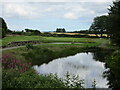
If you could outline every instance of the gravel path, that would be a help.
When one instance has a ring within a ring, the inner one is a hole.
[[[26,47],[26,45],[22,46],[9,47],[0,49],[0,50],[5,51],[3,50],[8,50],[17,48]],[[36,46],[41,44],[35,44],[32,46]]]

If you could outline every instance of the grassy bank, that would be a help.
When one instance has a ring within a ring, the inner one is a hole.
[[[37,59],[36,62],[37,60],[36,65],[38,61],[39,62],[41,58],[43,60],[43,56],[44,58],[44,59],[49,61],[54,59],[56,58],[68,56],[73,54],[77,54],[76,53],[81,51],[83,49],[78,45],[54,45],[46,44],[44,45],[34,46],[34,49],[29,49],[29,51],[26,47],[14,49],[8,50],[3,51],[3,55],[5,54],[9,54],[16,58],[21,60],[25,62],[29,61],[30,60],[36,61],[33,59],[34,56],[39,57],[35,59]],[[44,62],[45,62],[45,61],[41,61]],[[33,55],[30,55],[31,54]],[[36,56],[37,55],[39,56]]]
[[[85,51],[89,49],[89,47],[93,47],[93,48],[99,45],[97,44],[99,43],[91,43],[87,44],[42,44],[38,46],[34,46],[32,50],[32,48],[27,49],[29,48],[23,47],[14,49],[6,50],[5,50],[2,52],[4,56],[4,54],[9,54],[16,58],[21,60],[25,62],[29,61],[28,62],[30,61],[28,60],[33,61],[31,60],[35,61],[35,60],[37,61],[36,64],[40,63],[39,62],[39,61],[41,62],[46,62],[46,61],[43,60],[43,58],[46,60],[48,60],[47,62],[49,62],[50,61],[57,58],[64,57],[71,55],[73,55],[79,52],[81,52]],[[35,58],[36,57],[38,58]],[[41,59],[41,61],[40,60]]]

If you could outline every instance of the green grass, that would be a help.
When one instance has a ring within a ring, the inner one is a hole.
[[[8,36],[10,37],[6,37],[1,40],[0,41],[0,46],[2,42],[2,46],[6,46],[9,42],[20,41],[24,41],[35,40],[39,40],[44,43],[55,42],[97,42],[95,43],[99,44],[104,41],[107,42],[110,40],[106,39],[100,39],[86,38],[77,38],[63,37],[50,37],[36,36]]]
[[[37,46],[34,47],[38,49],[34,50],[27,50],[27,48],[25,47],[13,49],[3,51],[2,54],[9,54],[16,58],[25,62],[29,62],[30,58],[32,62],[33,61],[36,61],[34,60],[33,59],[32,57],[34,56],[37,55],[39,56],[38,61],[40,57],[41,58],[42,57],[46,60],[50,60],[48,59],[53,60],[55,58],[57,58],[67,56],[72,54],[76,54],[81,47],[80,47],[77,45],[55,45],[49,44],[46,44]],[[73,53],[69,50],[72,48],[74,48]],[[26,54],[27,54],[27,59],[23,56]],[[29,54],[33,54],[34,55],[29,55]],[[32,56],[31,58],[28,57]],[[34,53],[37,52],[36,54]]]
[[[100,39],[82,38],[74,38],[52,37],[48,37],[30,36],[15,36],[13,37],[7,37],[3,39],[3,45],[5,45],[9,42],[14,41],[36,40],[40,40],[43,42],[73,42],[71,41],[78,42],[96,42],[94,43],[73,44],[41,44],[37,46],[35,46],[36,48],[36,50],[29,49],[29,50],[25,47],[8,50],[3,51],[2,53],[5,54],[9,54],[16,58],[17,59],[22,61],[23,62],[31,62],[36,65],[40,65],[44,63],[47,63],[52,60],[57,58],[64,57],[71,55],[73,55],[80,52],[85,52],[83,51],[89,50],[89,47],[95,47],[100,45],[104,42],[106,42],[107,45],[109,41],[110,40],[104,39]],[[3,73],[3,87],[22,88],[58,88],[56,87],[62,88],[66,88],[66,87],[62,81],[60,79],[56,78],[54,79],[50,76],[41,76],[43,75],[38,76],[37,74],[32,71],[31,70],[21,74],[14,72],[9,71],[11,70],[6,71],[6,69]],[[52,84],[51,82],[52,80]]]
[[[89,50],[90,47],[96,47],[97,45],[97,43],[91,43],[87,44],[82,44],[82,47],[81,44],[66,44],[68,45],[64,44],[43,44],[36,46],[33,47],[36,49],[29,49],[29,50],[25,47],[17,48],[15,49],[5,50],[1,53],[5,54],[9,54],[16,58],[25,62],[31,62],[35,64],[39,64],[39,65],[43,63],[47,63],[52,60],[57,58],[64,57],[76,54],[77,53],[82,52],[88,50]]]
[[[5,37],[3,40],[4,43],[3,44],[13,41],[17,41],[28,40],[41,40],[43,42],[72,42],[74,39],[74,42],[85,42],[89,41],[94,42],[96,43],[90,43],[74,44],[42,44],[38,45],[38,47],[47,48],[53,51],[61,51],[68,48],[74,47],[78,48],[91,47],[96,47],[100,46],[104,41],[107,45],[108,47],[109,40],[107,39],[99,39],[83,38],[68,38],[64,37],[66,38],[62,37],[49,37],[33,36],[13,36],[11,37]],[[3,55],[5,53],[10,53],[15,56],[15,57],[24,61],[25,61],[25,59],[22,55],[23,53],[27,53],[28,52],[25,47],[20,48],[14,49],[3,51]]]
[[[37,36],[11,36],[3,38],[2,43],[3,46],[8,44],[9,42],[22,41],[37,40],[40,40],[41,37]]]

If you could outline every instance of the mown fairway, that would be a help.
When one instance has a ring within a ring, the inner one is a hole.
[[[24,41],[35,40],[39,40],[44,43],[55,42],[96,42],[98,44],[102,44],[100,43],[104,42],[108,43],[110,41],[107,39],[101,39],[97,38],[99,39],[91,38],[77,38],[63,37],[50,37],[36,36],[11,36],[7,37],[3,38],[4,39],[0,41],[0,44],[2,41],[2,46],[4,46],[8,44],[9,42],[20,41]]]

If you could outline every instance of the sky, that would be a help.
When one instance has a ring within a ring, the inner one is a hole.
[[[108,9],[112,3],[113,0],[33,0],[35,1],[31,0],[2,0],[0,4],[0,17],[3,17],[6,22],[9,29],[17,31],[21,31],[27,28],[37,30],[35,29],[42,31],[42,32],[51,31],[55,31],[57,27],[58,28],[65,28],[67,32],[68,31],[76,31],[89,29],[90,26],[96,16],[107,15],[108,11]]]

